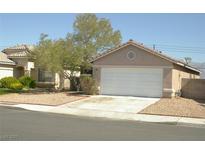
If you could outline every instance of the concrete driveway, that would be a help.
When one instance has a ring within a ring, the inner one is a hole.
[[[148,106],[152,104],[153,104],[159,100],[159,98],[147,98],[139,97],[121,96],[109,96],[99,95],[97,96],[93,96],[86,99],[81,100],[63,105],[60,107],[65,107],[82,109],[95,110],[106,111],[117,112],[136,113],[140,112],[142,110]]]

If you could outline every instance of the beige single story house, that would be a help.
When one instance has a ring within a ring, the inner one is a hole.
[[[98,55],[91,61],[93,65],[93,76],[96,80],[99,86],[100,94],[111,95],[125,95],[132,96],[155,97],[172,97],[180,94],[181,88],[181,82],[182,78],[196,79],[200,78],[200,71],[194,67],[190,66],[183,62],[169,57],[163,54],[162,53],[146,47],[142,44],[137,43],[132,40],[130,41]]]
[[[36,80],[38,88],[39,87],[53,87],[58,88],[60,84],[59,74],[50,72],[36,66],[33,60],[32,59],[30,54],[33,48],[33,46],[23,45],[18,45],[18,46],[7,48],[0,52],[0,79],[4,77],[10,76],[18,78],[24,75],[30,76],[31,77]],[[64,88],[70,88],[70,83],[68,79],[64,79]]]

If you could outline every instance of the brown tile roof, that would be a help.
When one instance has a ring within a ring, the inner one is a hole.
[[[152,49],[143,45],[142,43],[139,43],[132,40],[130,40],[127,42],[119,45],[114,48],[108,50],[102,53],[97,54],[96,56],[91,59],[91,62],[93,62],[107,55],[120,49],[129,45],[132,45],[142,49],[150,53],[158,56],[175,64],[185,67],[190,70],[195,71],[200,73],[200,71],[198,69],[191,66],[179,60],[177,60],[166,55]]]
[[[34,46],[22,45],[18,45],[16,46],[10,47],[3,50],[2,52],[4,52],[9,58],[16,57],[24,57],[28,56],[28,55],[32,49],[33,47]]]
[[[21,51],[19,52],[8,54],[8,57],[25,57],[29,54],[28,53],[27,51]]]
[[[15,62],[11,61],[13,60],[8,59],[6,54],[2,52],[0,52],[0,64],[14,65],[15,65]]]

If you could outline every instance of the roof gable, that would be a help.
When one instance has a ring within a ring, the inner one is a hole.
[[[183,67],[187,67],[186,68],[199,73],[201,72],[197,69],[191,66],[187,65],[187,64],[172,58],[167,56],[152,49],[144,46],[143,44],[140,44],[131,40],[128,41],[128,42],[111,49],[106,51],[101,54],[99,54],[91,60],[92,63],[99,60],[100,59],[110,54],[120,50],[121,49],[126,47],[130,45],[134,46],[140,49],[141,49],[146,52],[161,58],[162,59],[163,59],[170,62]]]
[[[127,66],[159,66],[164,67],[162,66],[171,67],[173,66],[172,63],[159,57],[149,53],[137,47],[130,44],[124,47],[119,49],[115,52],[113,52],[101,58],[94,62],[92,63],[95,65],[110,65]],[[130,52],[133,58],[131,59],[130,60],[129,56]]]

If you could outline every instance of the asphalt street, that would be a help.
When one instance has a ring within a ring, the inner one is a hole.
[[[173,123],[167,124],[145,123],[142,122],[114,120],[99,118],[90,118],[59,114],[29,111],[18,108],[2,107],[1,105],[0,110],[0,140],[21,140],[25,141],[36,140],[64,140],[73,141],[77,140],[82,141],[94,141],[98,140],[103,141],[136,140],[174,140],[205,140],[205,128],[196,127],[178,126]]]

